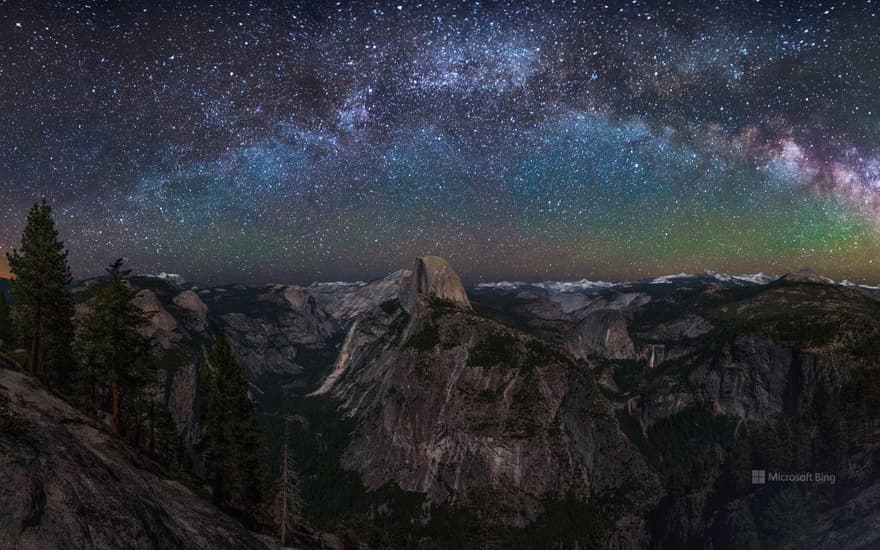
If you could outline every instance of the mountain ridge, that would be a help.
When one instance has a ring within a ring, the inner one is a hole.
[[[853,286],[870,290],[880,290],[880,284],[855,283],[846,278],[838,280],[816,274],[804,275],[799,271],[788,272],[779,275],[762,272],[736,274],[716,271],[707,269],[701,272],[683,272],[644,278],[613,281],[585,279],[518,281],[513,280],[479,281],[462,285],[466,290],[495,288],[512,290],[519,288],[532,286],[549,290],[583,290],[630,286],[649,283],[663,284],[676,279],[715,280],[720,283],[736,282],[758,284],[767,284],[780,279],[793,280],[798,277],[805,281],[845,286]],[[367,280],[337,280],[315,281],[301,288],[312,289],[352,287],[357,288],[368,286],[377,282],[404,275],[413,270],[407,269],[399,269],[379,278]],[[230,283],[215,285],[202,285],[190,281],[179,282],[170,277],[150,274],[139,274],[138,276],[168,281],[183,287],[206,288],[218,288],[239,286],[253,288],[276,286],[301,286],[282,283]],[[78,281],[86,281],[94,278],[87,278]]]

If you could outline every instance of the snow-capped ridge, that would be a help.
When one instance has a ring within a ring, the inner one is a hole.
[[[689,278],[694,276],[683,272],[681,273],[672,275],[668,275],[657,277],[651,280],[649,284],[670,284],[676,279]]]
[[[174,273],[169,273],[164,271],[157,274],[142,273],[138,275],[142,277],[159,279],[168,281],[173,283],[179,285],[186,283],[186,279],[182,275]]]
[[[582,279],[577,281],[548,281],[536,282],[506,281],[478,283],[474,288],[481,289],[490,289],[513,290],[531,286],[557,292],[569,292],[598,289],[611,288],[620,284],[615,282],[597,281],[593,281],[586,279]]]
[[[323,281],[315,282],[308,286],[317,288],[326,287],[359,287],[366,286],[370,282],[359,280],[357,281]]]
[[[722,282],[734,282],[739,281],[762,285],[767,284],[779,278],[776,276],[762,272],[751,274],[732,274],[717,272],[710,270],[706,270],[705,274],[710,276]]]
[[[515,290],[532,287],[554,292],[572,292],[607,289],[619,287],[627,287],[637,284],[671,284],[685,280],[704,280],[708,277],[723,283],[734,284],[747,284],[764,285],[777,280],[777,276],[762,272],[751,274],[730,274],[707,270],[703,273],[691,274],[686,272],[633,281],[616,282],[600,281],[593,281],[586,279],[571,281],[551,281],[533,282],[511,281],[484,282],[476,284],[474,288],[480,290]]]

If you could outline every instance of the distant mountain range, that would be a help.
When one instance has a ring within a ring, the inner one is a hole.
[[[594,281],[586,279],[567,281],[537,281],[533,282],[515,281],[497,281],[481,282],[474,285],[473,290],[489,289],[508,290],[525,289],[530,287],[556,292],[579,292],[615,288],[624,288],[647,284],[658,284],[719,283],[735,285],[757,284],[762,285],[771,283],[783,277],[801,277],[809,281],[834,285],[859,287],[868,290],[880,290],[880,285],[870,285],[854,283],[846,279],[838,281],[817,274],[808,270],[781,275],[773,275],[762,272],[750,274],[731,274],[707,270],[701,273],[681,273],[637,280],[613,282],[607,281]],[[139,274],[138,277],[163,280],[182,288],[201,288],[197,282],[189,282],[180,274],[161,272],[156,274],[147,273]],[[376,281],[321,281],[313,283],[305,288],[316,288],[331,289],[343,287],[364,287],[370,285]],[[256,287],[270,285],[226,284],[217,287]],[[11,280],[0,278],[0,290],[9,288]],[[379,280],[393,279],[405,270],[400,270]]]
[[[771,283],[782,277],[806,277],[814,282],[845,286],[856,286],[869,290],[880,290],[880,286],[860,285],[846,280],[838,281],[817,275],[811,272],[807,274],[800,273],[788,274],[782,276],[766,274],[762,272],[753,274],[741,274],[735,275],[711,271],[706,271],[702,273],[682,273],[632,281],[616,282],[582,280],[574,281],[555,281],[527,282],[507,281],[478,283],[475,288],[482,289],[520,289],[532,287],[559,292],[576,292],[614,288],[621,288],[632,287],[644,284],[677,284],[700,283],[710,284],[715,282],[733,285],[741,285],[754,284],[763,285]]]

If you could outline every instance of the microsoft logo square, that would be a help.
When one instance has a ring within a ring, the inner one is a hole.
[[[751,470],[751,480],[752,484],[766,484],[766,475],[765,470]]]

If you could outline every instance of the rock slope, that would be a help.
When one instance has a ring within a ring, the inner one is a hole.
[[[176,481],[162,477],[156,465],[107,433],[92,420],[78,413],[65,402],[50,394],[25,375],[0,365],[0,548],[31,550],[51,548],[89,549],[244,549],[263,550],[273,547]]]

